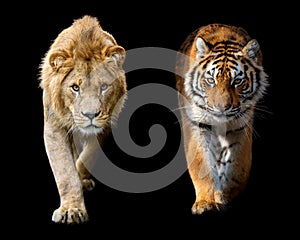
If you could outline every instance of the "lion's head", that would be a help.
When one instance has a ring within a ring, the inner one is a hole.
[[[52,121],[59,126],[65,127],[72,130],[78,130],[83,133],[88,135],[93,134],[98,134],[110,124],[112,120],[116,120],[123,106],[126,96],[126,85],[125,74],[122,67],[125,57],[125,52],[124,48],[118,45],[112,35],[102,29],[96,18],[85,16],[83,18],[75,21],[72,26],[61,32],[55,40],[46,54],[41,65],[40,85],[44,93],[43,97],[45,116],[45,121]]]

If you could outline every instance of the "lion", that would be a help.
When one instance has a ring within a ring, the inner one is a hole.
[[[125,49],[119,45],[111,34],[103,30],[97,18],[86,15],[81,18],[73,21],[72,25],[60,32],[42,59],[40,66],[39,85],[43,92],[44,130],[43,134],[46,151],[55,180],[60,199],[60,207],[53,212],[52,221],[59,223],[81,223],[89,220],[84,200],[84,190],[91,191],[95,185],[91,171],[86,167],[85,162],[90,161],[93,154],[104,142],[123,107],[126,100],[127,92],[126,78],[123,66],[126,54]],[[81,148],[77,147],[73,137],[75,134],[80,137]],[[98,140],[97,145],[93,140],[96,136]]]

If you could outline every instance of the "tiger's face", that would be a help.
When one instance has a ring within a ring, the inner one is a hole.
[[[263,82],[265,77],[262,67],[258,65],[257,56],[259,50],[259,46],[256,40],[252,40],[243,48],[239,44],[232,42],[221,42],[209,48],[201,37],[196,40],[196,47],[197,51],[196,60],[186,75],[185,88],[187,95],[192,101],[190,112],[193,121],[204,122],[208,124],[213,124],[241,118],[246,116],[248,110],[251,110],[256,103],[261,97],[264,91],[266,84]]]

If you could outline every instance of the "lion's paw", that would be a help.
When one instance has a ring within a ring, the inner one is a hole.
[[[57,223],[65,223],[69,224],[76,223],[80,223],[84,222],[88,220],[88,215],[86,211],[86,210],[81,209],[77,208],[68,208],[60,207],[54,211],[52,217],[52,221],[56,222]]]
[[[84,179],[82,180],[83,190],[89,191],[93,190],[93,189],[95,186],[95,182],[91,179]]]

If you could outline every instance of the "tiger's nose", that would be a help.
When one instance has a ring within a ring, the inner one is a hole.
[[[81,112],[82,114],[83,115],[91,120],[96,117],[100,114],[100,110],[99,112]]]
[[[229,104],[217,104],[216,107],[219,111],[223,113],[231,108],[231,105]]]

